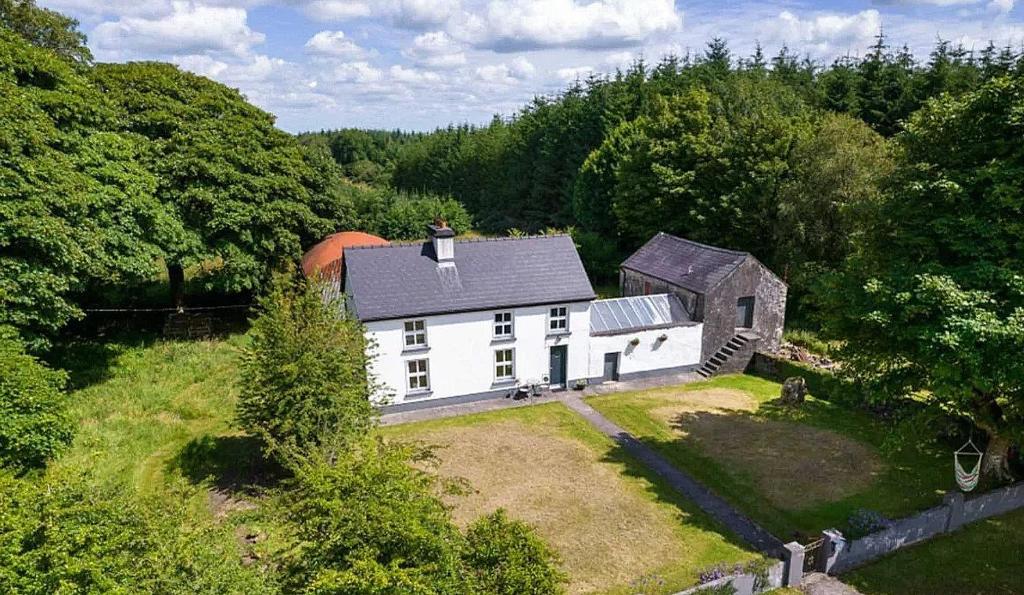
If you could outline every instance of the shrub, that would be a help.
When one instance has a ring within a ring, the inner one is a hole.
[[[372,438],[355,444],[331,465],[312,458],[295,467],[295,478],[280,497],[297,544],[284,561],[286,589],[293,592],[372,593],[459,593],[472,591],[470,577],[460,556],[463,538],[450,520],[447,509],[432,493],[436,481],[434,477],[409,465],[416,453],[409,447],[388,444]]]
[[[864,509],[858,509],[848,518],[846,538],[854,539],[858,539],[867,535],[883,530],[892,526],[892,521],[881,514],[875,511]]]
[[[76,475],[50,478],[41,483],[0,474],[0,592],[32,594],[65,593],[165,593],[170,594],[273,593],[277,588],[259,573],[243,567],[230,528],[191,527],[183,511],[157,501],[144,504],[121,488],[95,487]]]
[[[27,354],[21,341],[10,329],[0,328],[0,465],[19,471],[42,466],[70,443],[73,435],[73,424],[66,410],[66,397],[63,391],[67,378],[66,373],[48,368],[34,357]]]
[[[478,520],[468,529],[467,536],[468,547],[466,561],[476,572],[479,587],[485,592],[503,595],[552,593],[560,592],[567,577],[557,568],[557,558],[553,551],[535,535],[529,526],[519,521],[509,519],[503,510],[499,510]]]
[[[319,450],[328,462],[335,460],[349,443],[363,436],[372,427],[375,411],[369,399],[375,388],[366,372],[366,344],[362,328],[356,321],[342,317],[342,304],[339,300],[327,299],[319,281],[292,283],[279,278],[268,296],[261,301],[261,315],[252,323],[252,345],[244,350],[241,369],[241,387],[237,416],[243,428],[264,440],[268,454],[284,461],[290,451],[302,457],[313,449]]]

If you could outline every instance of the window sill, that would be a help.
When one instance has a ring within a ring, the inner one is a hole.
[[[506,337],[492,337],[491,344],[501,344],[514,342],[516,340],[515,336],[508,336]]]
[[[566,337],[571,335],[571,331],[548,331],[546,336],[550,338],[555,337]]]
[[[511,388],[517,386],[517,382],[514,378],[507,380],[497,380],[492,382],[491,388],[496,389]]]
[[[430,351],[430,346],[419,346],[417,347],[405,347],[401,353],[404,355],[411,354],[420,354],[425,353]]]
[[[420,390],[408,392],[405,396],[405,400],[419,400],[430,397],[434,393],[428,389],[426,390]]]

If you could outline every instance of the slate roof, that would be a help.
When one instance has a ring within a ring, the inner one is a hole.
[[[621,266],[662,280],[672,284],[701,294],[705,293],[728,275],[741,263],[750,256],[748,252],[735,251],[707,245],[660,232],[628,258]]]
[[[346,248],[345,255],[347,278],[346,290],[357,318],[368,321],[545,304],[588,301],[596,297],[571,238],[564,235],[455,241],[454,266],[438,266],[431,242],[374,247]]]
[[[591,335],[610,335],[629,332],[686,325],[692,322],[679,299],[673,294],[655,294],[600,300],[591,303],[590,325]]]

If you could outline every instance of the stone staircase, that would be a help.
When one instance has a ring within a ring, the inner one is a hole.
[[[744,330],[737,333],[697,370],[697,374],[706,378],[720,374],[739,373],[744,371],[752,358],[761,336],[752,332]]]

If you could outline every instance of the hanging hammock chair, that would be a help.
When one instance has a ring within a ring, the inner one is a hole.
[[[972,491],[977,485],[979,481],[983,454],[970,438],[961,448],[954,453],[954,468],[957,483],[962,490],[966,492]],[[965,470],[961,463],[961,457],[976,457],[973,468],[969,471]]]

